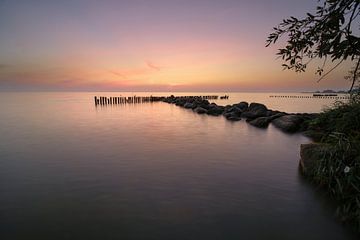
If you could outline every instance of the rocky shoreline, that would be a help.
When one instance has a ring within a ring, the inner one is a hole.
[[[308,121],[316,118],[320,114],[312,113],[289,113],[268,109],[264,104],[258,103],[250,103],[243,101],[235,104],[223,106],[212,103],[199,97],[177,97],[171,96],[163,99],[163,101],[172,104],[191,110],[199,114],[206,114],[212,116],[223,116],[230,121],[239,121],[243,119],[254,127],[263,128],[268,127],[270,123],[279,129],[287,133],[304,132],[308,130]]]

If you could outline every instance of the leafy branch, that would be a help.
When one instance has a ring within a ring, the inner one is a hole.
[[[360,16],[360,0],[322,0],[323,4],[317,7],[315,14],[307,13],[305,18],[301,19],[293,17],[286,19],[276,27],[273,28],[274,31],[269,35],[266,41],[266,47],[276,43],[280,37],[287,37],[287,42],[285,47],[279,49],[277,53],[285,62],[281,65],[286,69],[294,70],[297,72],[304,72],[307,66],[312,59],[325,59],[323,66],[319,66],[316,72],[319,76],[322,76],[327,58],[330,58],[332,62],[339,60],[337,64],[320,78],[319,81],[331,72],[342,63],[347,60],[356,61],[360,58],[360,40],[359,36],[355,35],[353,29],[357,26],[359,29],[359,22],[357,18]],[[359,63],[356,67],[359,68]]]

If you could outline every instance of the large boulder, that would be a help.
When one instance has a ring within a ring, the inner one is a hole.
[[[324,158],[325,153],[331,149],[328,145],[319,143],[310,143],[308,144],[301,144],[300,149],[300,157],[301,155],[300,164],[300,169],[303,174],[306,174],[312,171],[316,165],[315,165],[317,161],[319,161]]]
[[[225,109],[224,113],[234,113],[240,115],[243,113],[243,110],[238,107],[236,106],[238,105],[233,105],[233,106],[226,108]]]
[[[284,131],[285,132],[294,132],[298,131],[301,127],[301,123],[302,124],[304,120],[301,115],[289,114],[291,115],[285,115],[281,117],[279,117],[273,120],[272,122],[274,125],[276,127]]]
[[[184,108],[190,109],[193,108],[194,104],[190,102],[186,102],[184,105]]]
[[[183,99],[177,99],[175,102],[176,106],[185,106],[183,105],[187,102]]]
[[[248,122],[248,123],[256,127],[260,128],[264,128],[268,127],[268,126],[271,121],[271,117],[260,117],[253,120],[249,121]]]
[[[248,109],[249,105],[247,102],[241,101],[243,102],[241,102],[237,104],[235,105],[244,112],[245,111]]]
[[[286,113],[280,112],[276,112],[272,111],[272,115],[269,116],[270,120],[271,121],[272,121],[280,117],[287,115]]]
[[[268,109],[267,108],[265,105],[258,103],[251,103],[247,110],[248,111],[243,112],[241,116],[246,118],[253,119],[260,117],[264,117],[267,116]]]
[[[215,116],[217,116],[221,115],[224,111],[225,108],[223,106],[219,106],[214,103],[208,105],[208,110],[207,114]]]
[[[240,121],[241,119],[240,115],[234,112],[227,112],[229,113],[225,113],[224,115],[227,120],[234,121]]]
[[[198,104],[196,104],[200,107],[205,108],[203,109],[208,109],[209,104],[210,104],[208,100],[198,100]]]
[[[192,108],[194,109],[198,107],[205,108],[203,109],[208,109],[208,105],[210,104],[208,100],[203,100],[199,98],[193,101],[193,106]]]
[[[194,113],[195,112],[199,114],[204,114],[208,112],[208,110],[201,107],[198,107],[194,109]]]

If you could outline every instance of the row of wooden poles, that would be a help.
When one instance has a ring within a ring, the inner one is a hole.
[[[169,98],[170,97],[158,96],[149,96],[145,97],[137,96],[132,96],[124,97],[122,96],[114,97],[94,96],[94,99],[95,105],[111,105],[135,103],[142,103],[155,102],[162,101],[167,98]],[[208,95],[210,96],[176,96],[176,98],[192,98],[190,97],[196,98],[209,99],[207,100],[213,99],[217,99],[220,97],[212,95]]]
[[[309,99],[309,98],[326,99],[349,99],[349,96],[340,96],[324,95],[320,95],[304,96],[288,95],[272,95],[269,97],[274,98],[305,98]]]
[[[95,105],[121,104],[134,103],[140,103],[151,102],[160,101],[164,98],[162,97],[152,97],[154,96],[146,97],[140,97],[136,96],[122,97],[121,96],[117,97],[110,97],[98,96],[100,97],[94,96]]]
[[[211,95],[199,96],[176,96],[170,95],[172,96],[164,97],[162,98],[171,98],[171,97],[183,99],[191,98],[195,98],[207,100],[214,100],[219,99],[219,96],[215,95]],[[223,97],[224,96],[220,96],[221,100]]]

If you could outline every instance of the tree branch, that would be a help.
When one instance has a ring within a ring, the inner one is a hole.
[[[349,37],[351,33],[351,26],[353,19],[354,21],[354,16],[356,11],[358,7],[360,2],[358,1],[356,2],[351,15],[348,23],[346,34],[349,42],[351,46],[355,52],[359,50],[354,46],[352,39]]]
[[[349,91],[350,94],[353,89],[355,82],[357,78],[357,72],[359,68],[360,62],[360,58],[359,58],[353,74],[352,84],[351,87]]]
[[[335,69],[345,60],[343,59],[332,68],[327,72],[319,79],[316,81],[319,82],[323,79]]]

